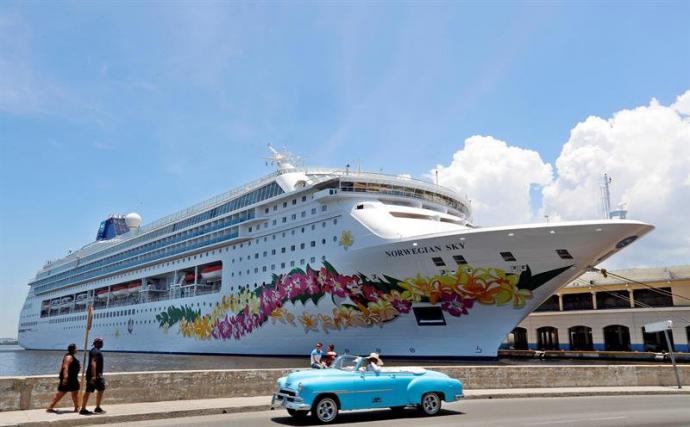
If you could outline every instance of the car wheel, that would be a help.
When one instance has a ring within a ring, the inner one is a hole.
[[[337,403],[333,398],[329,397],[322,397],[317,400],[313,407],[312,411],[312,415],[318,422],[323,423],[329,423],[333,421],[337,417],[338,413],[338,407]]]
[[[430,392],[423,395],[420,405],[420,410],[426,415],[432,416],[438,414],[441,408],[441,398],[439,394],[434,392]]]
[[[299,410],[291,409],[287,409],[288,414],[291,415],[291,416],[299,419],[307,417],[308,411]]]

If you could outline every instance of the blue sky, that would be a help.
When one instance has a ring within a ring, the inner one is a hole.
[[[0,284],[5,294],[0,315],[0,336],[16,336],[16,320],[29,280],[45,260],[60,257],[94,239],[98,223],[110,213],[140,212],[146,223],[269,172],[262,160],[267,142],[287,147],[312,165],[337,166],[360,162],[363,169],[422,176],[438,164],[448,164],[470,135],[488,135],[538,153],[545,162],[555,163],[574,125],[592,115],[608,117],[620,110],[648,104],[653,97],[666,106],[690,87],[690,2],[574,2],[314,2],[0,2],[0,224]]]

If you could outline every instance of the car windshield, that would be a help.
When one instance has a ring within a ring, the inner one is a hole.
[[[350,355],[341,355],[333,362],[332,368],[337,369],[348,371],[354,371],[358,369],[362,359],[358,356]]]

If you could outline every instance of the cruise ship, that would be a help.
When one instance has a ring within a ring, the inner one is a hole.
[[[306,355],[316,342],[333,343],[339,352],[363,354],[374,351],[386,356],[419,357],[495,358],[502,341],[523,319],[561,287],[652,230],[653,226],[639,221],[616,219],[489,227],[473,226],[469,201],[448,188],[412,178],[351,170],[297,167],[291,156],[271,148],[274,171],[258,180],[143,226],[139,214],[113,215],[101,223],[95,241],[61,259],[46,263],[31,281],[19,322],[18,343],[26,349],[64,349],[69,342],[83,342],[88,306],[94,307],[91,336],[101,336],[110,351],[255,355]]]

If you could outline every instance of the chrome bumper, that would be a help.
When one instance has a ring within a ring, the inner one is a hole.
[[[464,398],[464,394],[458,394],[460,395],[455,395],[455,400],[459,400],[463,398]]]
[[[290,396],[285,394],[279,393],[275,393],[272,398],[270,409],[272,410],[281,408],[290,409],[296,410],[307,411],[311,409],[310,405],[305,404],[302,398],[295,396]]]

